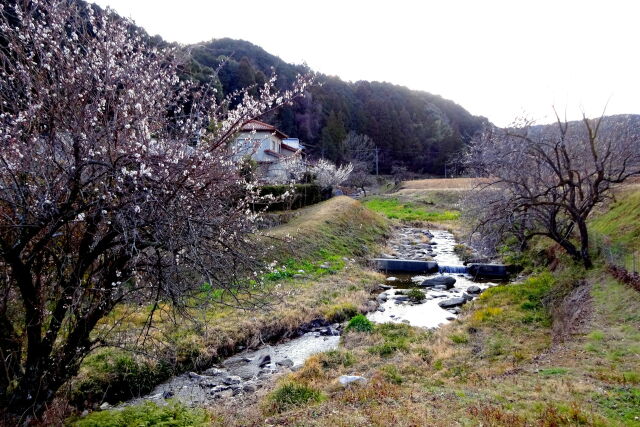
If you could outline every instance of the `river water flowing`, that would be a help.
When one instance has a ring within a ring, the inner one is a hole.
[[[391,287],[377,297],[380,304],[378,310],[369,314],[368,318],[377,323],[391,322],[396,323],[406,323],[417,327],[434,328],[454,320],[461,309],[455,306],[444,309],[439,304],[444,301],[451,301],[456,298],[472,299],[489,286],[495,283],[474,281],[467,271],[462,261],[454,251],[456,243],[453,233],[443,230],[428,230],[406,227],[399,230],[396,236],[388,242],[392,253],[384,256],[388,258],[427,260],[436,261],[440,267],[440,272],[427,275],[388,275],[386,285]],[[434,287],[424,287],[420,286],[425,280],[444,277],[448,276],[455,279],[455,284],[449,289],[444,289],[440,286]],[[425,301],[420,303],[409,301],[405,294],[406,290],[418,286],[425,294]]]
[[[426,230],[408,227],[399,228],[395,236],[387,243],[391,253],[382,255],[388,258],[423,260],[435,260],[440,266],[440,272],[428,275],[388,275],[383,292],[376,296],[380,307],[367,315],[370,320],[377,323],[406,323],[416,327],[435,328],[455,319],[460,310],[459,306],[477,296],[480,292],[493,284],[475,282],[466,272],[466,268],[454,251],[456,242],[451,232],[440,230]],[[341,325],[328,325],[318,324],[306,328],[307,332],[296,338],[273,345],[266,345],[254,350],[247,350],[227,359],[220,364],[199,373],[189,372],[174,377],[158,386],[147,395],[126,403],[126,405],[146,400],[162,402],[171,397],[191,406],[205,405],[219,399],[226,399],[253,393],[272,380],[274,374],[299,367],[313,354],[337,348],[339,344]],[[421,286],[427,279],[450,277],[455,279],[453,286]],[[405,294],[410,288],[418,288],[426,295],[423,302],[412,302]],[[461,304],[454,304],[442,308],[440,303],[457,300]]]

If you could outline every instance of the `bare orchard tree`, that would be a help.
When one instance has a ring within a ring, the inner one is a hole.
[[[134,27],[110,12],[97,14],[89,5],[64,0],[34,1],[0,7],[0,361],[0,405],[10,412],[25,417],[39,416],[64,382],[77,373],[81,359],[104,340],[95,327],[118,303],[168,301],[178,306],[200,294],[202,284],[232,290],[255,282],[242,281],[239,275],[256,267],[255,251],[246,235],[255,231],[256,216],[249,209],[255,184],[244,180],[231,160],[227,143],[244,121],[289,101],[303,90],[307,81],[301,78],[295,88],[282,95],[273,91],[273,79],[259,89],[257,98],[241,91],[239,106],[230,109],[229,100],[217,105],[212,93],[179,77],[180,63],[177,50],[149,49]]]
[[[346,183],[362,190],[366,197],[366,187],[370,186],[374,184],[374,177],[370,174],[374,166],[376,148],[372,139],[366,135],[358,134],[352,131],[347,136],[344,142],[346,149],[346,160],[353,165],[353,169]]]
[[[527,121],[508,129],[488,129],[472,142],[465,166],[484,179],[467,201],[470,216],[475,222],[475,234],[483,235],[484,247],[495,244],[508,235],[516,238],[523,249],[528,240],[537,235],[546,236],[561,245],[568,254],[588,268],[592,266],[589,248],[588,218],[593,209],[612,197],[612,187],[640,173],[640,124],[635,116],[614,116],[595,120],[585,118],[577,123],[558,120],[556,125],[534,126]]]

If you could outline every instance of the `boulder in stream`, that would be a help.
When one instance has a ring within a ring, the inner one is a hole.
[[[426,287],[430,287],[443,286],[447,289],[452,289],[456,282],[456,280],[454,277],[441,275],[433,278],[427,279],[422,282],[420,286]]]
[[[280,366],[288,368],[292,367],[294,364],[294,363],[291,359],[287,358],[286,358],[282,360],[281,360],[276,363],[279,367]]]
[[[468,301],[466,299],[461,297],[456,297],[458,298],[453,298],[442,301],[441,301],[437,304],[442,308],[450,308],[459,306],[464,304]]]
[[[242,382],[242,378],[238,376],[230,375],[228,376],[223,378],[222,381],[225,385],[232,385],[239,384]]]
[[[470,294],[479,294],[483,291],[482,290],[479,286],[475,285],[472,285],[467,288],[466,292]]]

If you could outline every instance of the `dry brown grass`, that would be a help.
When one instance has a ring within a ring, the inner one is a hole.
[[[440,178],[441,179],[433,179],[413,180],[402,182],[401,190],[430,190],[453,191],[464,191],[469,190],[482,181],[480,178],[448,178],[444,179]]]
[[[311,358],[306,366],[282,379],[306,384],[322,391],[327,398],[324,402],[302,407],[267,418],[254,408],[227,408],[220,413],[223,425],[262,425],[357,426],[380,425],[408,426],[425,425],[444,426],[461,425],[522,426],[597,425],[606,426],[636,425],[633,418],[624,420],[597,403],[601,396],[616,400],[621,385],[633,387],[638,378],[638,358],[637,307],[640,297],[607,278],[592,274],[590,279],[601,283],[596,287],[595,298],[599,311],[594,325],[604,331],[604,339],[580,335],[559,347],[551,346],[551,328],[543,323],[534,329],[521,316],[529,312],[520,306],[530,298],[517,289],[503,293],[491,293],[469,305],[460,319],[432,333],[413,332],[408,338],[408,347],[383,356],[369,351],[390,336],[378,330],[371,334],[350,332],[344,335],[340,352],[350,354],[353,362],[347,365],[322,362],[332,356],[318,355]],[[336,385],[336,377],[346,375],[362,375],[369,379],[367,385],[354,385],[346,388]],[[629,372],[623,383],[594,375],[601,372]],[[487,308],[501,306],[504,311],[494,313],[505,317],[499,321],[487,316]],[[630,403],[614,401],[615,411],[634,411]],[[450,338],[455,333],[469,336],[469,342],[453,342]],[[502,340],[502,353],[488,352],[497,339]],[[614,294],[614,298],[605,298],[606,293]],[[627,306],[616,304],[626,300]]]
[[[266,231],[265,234],[271,236],[280,237],[288,235],[294,236],[298,233],[312,232],[317,231],[319,227],[330,223],[341,217],[347,216],[351,219],[354,215],[361,216],[363,221],[375,221],[375,215],[362,206],[360,202],[347,196],[338,196],[321,203],[297,211],[292,219],[285,224],[273,228]]]

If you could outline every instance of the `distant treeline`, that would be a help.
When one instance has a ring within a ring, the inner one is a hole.
[[[445,163],[459,153],[472,136],[487,122],[485,118],[473,116],[460,106],[439,96],[387,83],[361,81],[353,83],[345,82],[338,78],[317,74],[317,84],[312,87],[306,97],[299,99],[293,106],[284,108],[264,119],[277,127],[290,136],[300,138],[307,148],[307,152],[314,157],[324,157],[339,163],[345,160],[346,150],[344,143],[347,134],[351,131],[369,136],[379,149],[379,165],[381,173],[391,173],[394,169],[404,168],[417,173],[444,174]],[[219,39],[189,47],[193,59],[192,70],[194,76],[201,80],[214,81],[224,95],[244,87],[263,84],[274,71],[277,75],[277,86],[284,90],[293,82],[297,74],[311,72],[307,67],[289,64],[259,47],[245,41],[229,39]]]
[[[350,131],[369,136],[379,150],[379,171],[384,174],[404,169],[414,172],[441,175],[445,174],[445,163],[455,158],[474,134],[488,121],[483,117],[474,116],[454,102],[426,92],[412,90],[388,83],[361,81],[350,83],[335,77],[316,74],[316,83],[303,98],[298,99],[293,106],[286,107],[262,119],[274,125],[291,137],[297,137],[305,144],[306,152],[313,157],[323,157],[338,163],[346,160],[345,138]],[[249,42],[225,38],[185,47],[192,59],[188,72],[198,80],[216,85],[220,97],[251,85],[261,86],[274,72],[277,76],[277,88],[287,90],[298,75],[312,72],[307,66],[290,64]],[[157,35],[148,37],[150,45],[161,47],[171,45]],[[132,24],[132,30],[137,29],[146,34],[145,30]],[[102,9],[94,3],[93,8],[100,14]]]

